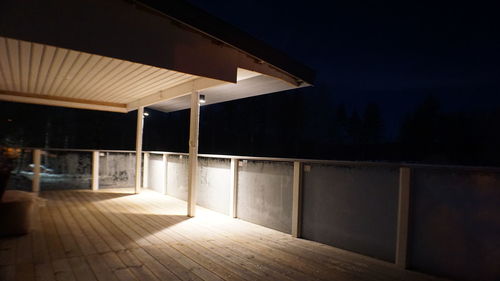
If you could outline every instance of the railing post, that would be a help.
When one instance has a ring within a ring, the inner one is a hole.
[[[33,169],[32,188],[32,192],[37,193],[41,192],[40,191],[41,170],[41,150],[39,149],[34,149],[33,152],[33,162],[34,166]]]
[[[168,154],[164,153],[163,155],[164,173],[164,182],[162,194],[167,194],[167,190],[168,178],[167,179],[168,173]]]
[[[149,161],[150,153],[146,152],[144,153],[143,166],[143,173],[142,177],[143,177],[142,187],[144,188],[148,188],[149,182],[148,184],[149,176]]]
[[[299,161],[295,161],[293,168],[293,178],[292,201],[292,237],[301,237],[301,222],[302,190],[302,163]]]
[[[237,217],[237,201],[238,173],[238,159],[231,158],[230,171],[230,196],[229,213],[230,217],[235,218]]]
[[[409,212],[410,198],[410,168],[406,167],[400,167],[399,190],[398,212],[397,221],[397,234],[396,249],[395,262],[398,267],[405,268],[407,267],[407,263],[408,229]]]
[[[98,151],[93,151],[92,154],[92,181],[91,188],[93,191],[97,191],[99,188],[99,166],[100,152]]]

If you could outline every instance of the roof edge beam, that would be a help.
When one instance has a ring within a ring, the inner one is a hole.
[[[46,95],[38,94],[32,94],[16,92],[6,91],[0,90],[0,101],[16,102],[52,106],[67,107],[72,108],[92,110],[106,111],[123,113],[127,112],[125,104],[104,102],[80,99],[69,98]]]
[[[228,84],[229,82],[208,78],[198,78],[191,81],[180,84],[139,99],[135,101],[128,103],[126,106],[127,111],[131,111],[143,106],[145,107],[150,105],[168,100],[187,95],[195,91],[199,91],[213,87]]]

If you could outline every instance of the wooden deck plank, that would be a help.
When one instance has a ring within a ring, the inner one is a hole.
[[[19,263],[14,267],[16,267],[16,271],[15,273],[16,275],[14,280],[19,281],[34,281],[35,279],[35,273],[33,263]]]
[[[314,242],[295,238],[283,233],[199,208],[197,218],[186,218],[186,203],[176,199],[147,191],[140,194],[130,194],[123,190],[102,190],[97,192],[68,190],[42,192],[42,197],[47,198],[46,206],[40,206],[33,216],[32,232],[28,235],[11,238],[0,238],[0,280],[28,280],[51,281],[56,280],[95,281],[152,281],[173,280],[218,281],[283,280],[287,281],[332,280],[348,281],[361,280],[373,281],[394,280],[441,280],[430,276],[398,268],[391,264]]]
[[[159,279],[138,259],[128,250],[124,250],[122,251],[118,251],[117,254],[118,256],[121,260],[132,272],[137,278],[138,280],[145,281],[157,281],[161,280]]]
[[[38,281],[56,281],[55,276],[51,263],[38,263],[36,264],[35,265],[35,279]]]
[[[42,226],[44,230],[47,246],[50,250],[49,252],[51,259],[60,259],[65,257],[64,250],[61,241],[51,217],[46,207],[38,209],[40,210],[40,215]]]
[[[90,241],[84,231],[79,225],[77,220],[73,217],[72,213],[63,202],[62,197],[56,197],[61,201],[57,204],[55,204],[62,216],[62,218],[65,222],[75,242],[77,243],[82,254],[86,255],[93,254],[97,252],[94,246]]]
[[[61,258],[63,259],[52,260],[52,265],[54,272],[55,277],[57,281],[76,281],[75,276],[67,259],[65,258]]]
[[[40,214],[40,208],[45,208],[45,206],[36,206],[33,213],[32,220],[32,235],[31,233],[32,240],[33,262],[37,264],[41,264],[50,262],[50,257],[45,237],[46,232],[43,228],[41,223]]]
[[[133,273],[128,269],[114,252],[110,252],[102,254],[103,259],[104,259],[108,266],[114,273],[120,281],[138,281]]]
[[[95,281],[97,280],[90,267],[87,263],[84,257],[73,257],[68,259],[68,261],[72,270],[77,281]]]
[[[16,239],[12,238],[3,238],[0,242],[0,265],[11,265],[16,263],[16,247],[17,243]]]

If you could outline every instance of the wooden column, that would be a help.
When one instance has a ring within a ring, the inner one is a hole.
[[[231,159],[230,170],[230,198],[229,211],[229,215],[234,218],[238,217],[237,216],[237,193],[238,171],[238,159]]]
[[[292,201],[292,237],[301,237],[301,217],[302,195],[302,163],[298,161],[294,162],[293,178]]]
[[[91,187],[93,191],[97,191],[99,188],[99,162],[100,152],[98,151],[93,151],[92,154],[92,183]]]
[[[143,179],[142,184],[142,188],[148,188],[149,184],[149,159],[150,153],[146,153],[148,152],[144,153],[143,168],[143,173],[142,177]]]
[[[195,216],[196,206],[196,189],[198,181],[198,144],[199,122],[199,93],[196,91],[191,93],[190,125],[189,152],[189,161],[188,184],[188,190],[187,215],[191,217]]]
[[[32,188],[32,192],[37,193],[41,192],[40,191],[41,170],[41,150],[39,149],[34,149],[33,152],[33,162],[34,166],[33,169]]]
[[[400,167],[399,194],[398,210],[397,225],[397,233],[396,250],[395,261],[396,265],[402,268],[407,268],[407,255],[408,233],[408,228],[410,197],[410,168],[404,167]]]
[[[136,157],[135,190],[135,194],[140,193],[141,189],[141,177],[142,147],[143,126],[144,110],[144,106],[143,108],[142,106],[138,108],[137,113],[137,117],[136,140]]]

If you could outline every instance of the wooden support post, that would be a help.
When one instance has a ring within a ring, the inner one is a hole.
[[[237,198],[238,176],[238,159],[231,159],[230,170],[230,197],[229,214],[232,218],[236,218],[237,216]]]
[[[144,153],[143,168],[143,173],[142,177],[143,179],[142,184],[142,188],[148,188],[149,186],[149,159],[150,153],[146,153],[148,152]]]
[[[410,202],[410,168],[404,167],[400,167],[399,194],[398,212],[397,221],[397,233],[396,250],[395,261],[396,265],[402,268],[407,268],[407,255],[408,233],[409,208]]]
[[[37,193],[41,192],[40,191],[41,170],[41,150],[39,149],[34,149],[33,152],[33,162],[34,166],[33,169],[32,188],[32,192]]]
[[[301,236],[301,219],[302,213],[301,215],[302,197],[302,164],[299,160],[294,162],[293,178],[292,201],[292,236],[297,238]]]
[[[92,183],[91,188],[93,191],[97,191],[99,188],[99,166],[100,152],[98,151],[93,151],[92,154]]]
[[[136,157],[135,190],[135,194],[140,193],[141,189],[141,177],[142,147],[142,140],[143,130],[144,106],[143,108],[142,106],[138,108],[137,113],[137,117],[136,140]]]
[[[196,209],[196,188],[198,181],[198,144],[199,122],[199,92],[195,91],[191,95],[190,123],[189,153],[189,162],[188,185],[188,198],[187,207],[188,205],[187,215],[194,218]]]
[[[164,153],[163,155],[164,173],[164,183],[163,187],[162,194],[167,194],[167,183],[168,163],[168,154]]]

